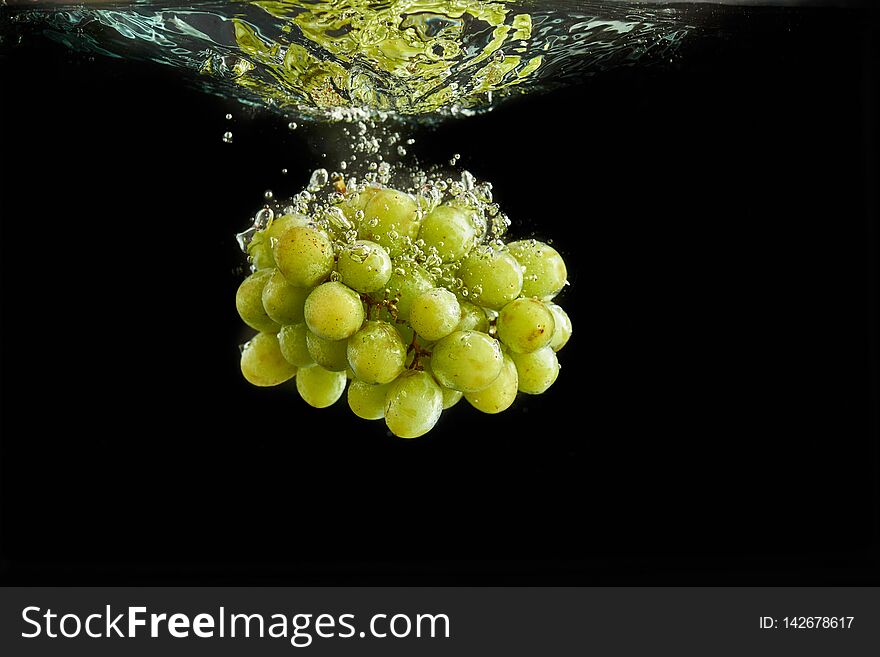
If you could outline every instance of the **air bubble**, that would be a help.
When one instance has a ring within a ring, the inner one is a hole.
[[[325,186],[326,186],[329,180],[329,175],[326,169],[321,168],[315,170],[312,174],[307,189],[311,192],[316,192]]]
[[[353,229],[353,225],[350,221],[338,207],[331,207],[326,211],[325,216],[330,223],[332,225],[338,229],[343,230],[349,230]]]
[[[349,250],[349,255],[352,260],[358,263],[362,263],[366,261],[372,251],[369,246],[364,244],[360,244]]]
[[[254,218],[254,225],[258,230],[266,227],[270,221],[274,220],[274,211],[270,208],[266,207],[258,211]]]

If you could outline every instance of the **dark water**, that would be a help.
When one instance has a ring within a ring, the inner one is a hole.
[[[460,152],[464,166],[495,183],[496,197],[514,221],[511,234],[550,236],[571,265],[571,285],[560,300],[574,321],[574,338],[561,354],[563,370],[553,389],[493,418],[459,404],[426,439],[408,442],[388,438],[381,426],[354,419],[344,407],[311,411],[289,390],[251,389],[236,372],[241,328],[232,302],[241,262],[235,239],[267,189],[290,194],[302,187],[338,134],[320,126],[291,132],[277,115],[197,91],[166,67],[73,53],[57,43],[36,39],[1,50],[0,208],[2,435],[2,566],[7,582],[287,582],[766,583],[877,583],[877,56],[877,35],[871,14],[857,10],[756,8],[717,11],[720,33],[683,41],[671,65],[615,68],[551,93],[516,99],[487,114],[414,131],[413,152],[430,163]]]

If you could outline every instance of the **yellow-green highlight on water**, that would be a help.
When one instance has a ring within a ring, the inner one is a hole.
[[[16,43],[20,36],[54,39],[75,50],[129,59],[149,60],[173,68],[184,78],[210,92],[299,117],[325,120],[363,118],[364,112],[425,120],[436,116],[466,114],[491,108],[510,95],[555,88],[608,68],[671,61],[681,40],[695,29],[694,12],[677,7],[602,0],[384,0],[143,0],[136,2],[16,5],[0,23],[0,35],[5,43]]]
[[[512,12],[504,2],[482,2],[478,0],[397,0],[381,4],[367,0],[340,0],[313,3],[296,0],[256,1],[251,3],[283,22],[278,36],[269,39],[244,19],[233,18],[235,41],[250,60],[263,66],[260,76],[252,76],[253,66],[241,66],[234,81],[260,95],[267,93],[279,107],[295,106],[302,97],[318,108],[354,107],[408,114],[432,113],[453,104],[462,110],[484,105],[491,94],[520,83],[541,65],[542,55],[523,57],[533,28],[530,14]],[[262,76],[267,71],[280,85],[266,88]],[[202,70],[210,75],[214,69],[209,59]],[[467,73],[468,85],[453,81]],[[307,41],[292,39],[299,34]]]

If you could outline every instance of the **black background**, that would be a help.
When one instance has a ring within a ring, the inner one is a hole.
[[[670,65],[605,72],[562,91],[512,102],[493,113],[414,133],[418,155],[433,163],[460,152],[464,167],[494,182],[497,197],[513,219],[512,235],[549,237],[569,261],[571,285],[559,299],[574,321],[574,338],[560,354],[563,370],[554,388],[492,418],[459,403],[426,438],[406,442],[350,415],[343,401],[327,411],[310,410],[291,389],[255,390],[239,377],[237,345],[244,336],[233,302],[242,261],[233,238],[259,206],[265,188],[284,196],[298,191],[330,145],[331,130],[286,130],[286,120],[197,92],[160,66],[80,56],[41,40],[2,50],[0,157],[2,228],[2,570],[5,581],[24,583],[576,583],[755,584],[878,583],[877,296],[877,35],[868,12],[819,9],[740,11],[715,16],[727,35],[694,36]]]

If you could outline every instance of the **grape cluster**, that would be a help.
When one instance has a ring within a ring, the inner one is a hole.
[[[246,247],[254,271],[239,286],[235,303],[242,320],[259,333],[242,347],[241,371],[250,384],[273,387],[295,377],[298,393],[311,407],[323,408],[334,404],[346,390],[349,408],[362,419],[384,419],[392,434],[406,439],[424,435],[436,424],[442,412],[464,399],[483,413],[498,413],[510,407],[518,393],[541,394],[555,382],[560,368],[556,353],[567,343],[573,329],[565,310],[551,301],[567,283],[567,267],[556,249],[533,239],[504,243],[495,222],[465,195],[441,201],[374,184],[353,191],[339,190],[334,202],[309,215],[295,211],[277,215],[253,232]]]

